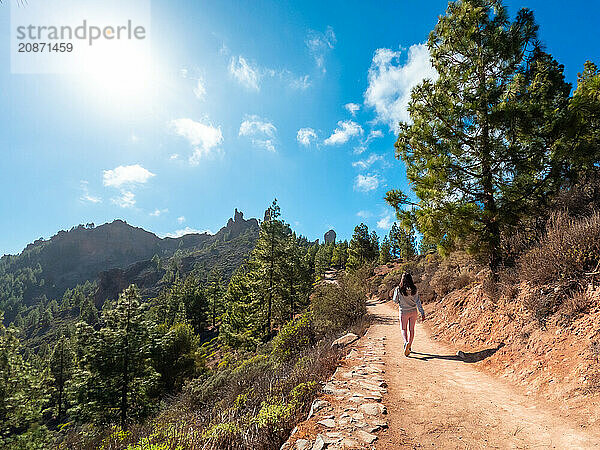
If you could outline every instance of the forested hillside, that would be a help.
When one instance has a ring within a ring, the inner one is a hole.
[[[9,448],[61,446],[65,448],[95,448],[108,445],[118,448],[143,442],[166,443],[192,448],[198,443],[215,449],[225,446],[268,448],[281,444],[318,389],[318,382],[330,374],[339,354],[329,345],[336,335],[353,326],[360,334],[365,311],[365,280],[371,263],[379,257],[379,238],[364,225],[357,226],[351,242],[320,244],[296,235],[281,217],[279,206],[273,201],[258,229],[256,220],[244,221],[240,213],[214,236],[203,235],[190,238],[212,242],[209,246],[180,248],[171,256],[153,256],[149,262],[138,262],[125,269],[114,269],[101,273],[100,284],[88,282],[67,290],[60,301],[36,304],[26,318],[19,317],[0,329],[0,362],[4,376],[0,381],[0,439]],[[347,267],[349,274],[341,273],[335,283],[320,281],[332,265],[340,271]],[[122,284],[128,286],[97,305],[98,292],[106,293]],[[414,254],[414,235],[406,241]],[[229,281],[228,270],[238,264]],[[188,427],[185,431],[171,433],[180,426]],[[394,238],[395,249],[403,245]]]
[[[165,282],[170,282],[176,273],[184,274],[193,273],[205,277],[212,268],[218,268],[227,280],[247,256],[258,238],[258,223],[256,219],[245,220],[242,213],[236,210],[234,217],[216,234],[190,234],[177,238],[160,238],[151,233],[118,220],[96,227],[92,224],[80,225],[68,231],[61,231],[47,240],[40,239],[29,245],[18,255],[5,255],[0,261],[0,310],[4,311],[6,324],[14,320],[20,323],[37,307],[42,316],[47,305],[56,301],[60,307],[63,297],[74,297],[73,291],[80,291],[86,296],[92,293],[94,306],[100,309],[105,300],[115,298],[129,284],[136,283],[144,296],[155,295],[161,290]],[[80,308],[79,300],[75,300],[75,307]]]

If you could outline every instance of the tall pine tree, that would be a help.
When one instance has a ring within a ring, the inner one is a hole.
[[[562,161],[556,146],[560,136],[561,116],[565,110],[570,87],[564,80],[562,67],[540,50],[537,41],[537,26],[530,11],[522,8],[511,23],[501,0],[462,0],[449,3],[446,15],[441,17],[429,37],[428,46],[433,66],[439,75],[438,80],[425,80],[413,90],[409,108],[411,123],[401,123],[396,150],[407,166],[407,174],[418,200],[414,203],[401,191],[389,191],[386,199],[395,209],[406,227],[414,226],[428,239],[449,250],[460,240],[466,240],[469,247],[487,252],[492,270],[496,270],[501,262],[501,232],[518,222],[520,216],[535,209],[556,187],[560,179]],[[404,210],[403,205],[414,205],[413,210]]]
[[[143,306],[140,301],[140,294],[133,284],[122,292],[114,305],[103,310],[101,321],[103,325],[98,332],[85,324],[80,324],[78,335],[83,350],[78,390],[79,406],[78,410],[80,417],[86,420],[101,424],[118,423],[124,430],[133,421],[141,419],[147,415],[155,404],[151,398],[158,376],[152,367],[149,352],[149,325],[145,319]]]

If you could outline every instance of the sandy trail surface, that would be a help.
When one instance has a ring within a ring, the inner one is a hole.
[[[410,448],[476,449],[491,448],[588,448],[600,449],[600,431],[579,429],[547,402],[534,402],[515,387],[477,370],[476,363],[466,362],[456,356],[457,349],[449,348],[432,339],[425,325],[418,323],[412,353],[408,358],[403,355],[403,343],[398,320],[397,306],[390,302],[370,302],[369,309],[375,320],[368,333],[374,338],[386,337],[385,374],[388,390],[382,401],[387,407],[389,428],[378,434],[377,447],[381,449]],[[472,361],[476,361],[490,354],[491,350],[478,354],[466,355]]]

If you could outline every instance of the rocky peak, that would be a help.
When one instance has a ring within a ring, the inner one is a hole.
[[[237,210],[237,207],[234,212],[233,218],[229,218],[227,225],[220,230],[219,233],[224,235],[226,240],[228,240],[240,235],[248,229],[253,228],[258,229],[259,225],[257,219],[252,218],[247,220],[243,218],[243,212]]]
[[[324,240],[325,244],[335,244],[336,238],[336,234],[334,230],[332,229],[327,232],[326,232],[324,236]]]

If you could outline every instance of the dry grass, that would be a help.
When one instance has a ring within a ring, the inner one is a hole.
[[[518,267],[521,277],[538,286],[559,282],[568,283],[585,279],[586,274],[597,270],[600,259],[600,212],[596,211],[591,216],[575,219],[570,218],[563,213],[555,215],[549,222],[544,236],[539,245],[526,252],[519,260]]]
[[[441,262],[432,277],[429,283],[434,292],[438,297],[442,297],[455,290],[461,289],[469,285],[476,280],[476,275],[484,268],[481,264],[465,252],[460,251],[451,254]]]
[[[526,252],[518,261],[517,270],[520,278],[528,282],[536,291],[536,295],[530,296],[524,304],[540,322],[562,308],[568,317],[573,317],[587,308],[588,301],[583,294],[579,294],[596,275],[588,275],[597,271],[600,263],[600,213],[596,210],[591,216],[577,219],[568,218],[564,213],[555,215],[548,223],[545,235],[538,245]]]

